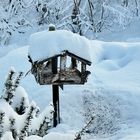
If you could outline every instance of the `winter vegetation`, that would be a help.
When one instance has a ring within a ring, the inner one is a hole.
[[[140,102],[140,13],[140,0],[63,0],[0,0],[0,90],[0,140],[95,140],[136,140],[140,139],[140,112],[139,108]],[[55,128],[53,125],[54,107],[52,103],[52,90],[50,85],[39,85],[31,73],[31,64],[28,57],[31,54],[33,63],[40,60],[62,53],[65,49],[92,62],[91,66],[86,67],[91,73],[85,85],[68,85],[64,86],[64,90],[60,90],[60,123]],[[54,32],[49,32],[47,28],[51,25]],[[56,31],[54,31],[54,24],[56,27]]]
[[[140,1],[138,0],[130,0],[132,1],[124,0],[112,0],[114,1],[106,0],[67,0],[21,0],[0,0],[0,42],[2,46],[7,45],[14,41],[18,41],[15,36],[20,36],[24,38],[24,44],[27,44],[27,39],[31,33],[42,30],[47,29],[47,26],[51,23],[56,25],[58,29],[63,29],[70,30],[75,33],[85,36],[91,39],[96,38],[99,32],[108,31],[112,32],[124,30],[134,19],[139,17]]]
[[[26,137],[32,135],[44,136],[48,133],[47,131],[52,127],[53,107],[51,104],[48,108],[46,108],[44,112],[40,113],[39,108],[34,102],[29,103],[28,95],[27,94],[23,87],[19,86],[20,81],[23,74],[22,72],[19,73],[16,78],[14,77],[15,73],[15,71],[14,70],[10,70],[7,77],[4,87],[3,94],[0,100],[1,107],[0,108],[0,134],[0,138],[2,138],[5,132],[10,134],[11,139],[13,139],[18,140],[16,139],[24,140],[25,138]],[[20,94],[20,98],[19,96],[18,94]],[[36,123],[36,128],[35,126]]]

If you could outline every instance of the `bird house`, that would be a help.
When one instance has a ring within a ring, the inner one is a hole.
[[[34,75],[36,80],[40,85],[55,84],[59,85],[64,84],[84,84],[87,80],[87,78],[90,73],[86,68],[88,67],[86,66],[92,64],[88,61],[66,50],[62,52],[62,53],[55,56],[50,57],[52,58],[43,59],[45,60],[35,62],[32,66],[31,71],[33,75]]]
[[[54,109],[53,120],[53,125],[55,128],[59,122],[60,124],[59,97],[59,85],[63,90],[62,85],[69,84],[84,84],[87,80],[87,78],[90,73],[91,72],[87,70],[87,65],[91,65],[90,59],[88,51],[89,49],[89,41],[85,38],[66,30],[59,30],[55,31],[55,27],[51,26],[48,31],[44,31],[33,34],[31,36],[29,40],[29,53],[28,58],[32,65],[31,70],[31,72],[34,76],[37,82],[41,85],[46,85],[51,84],[52,86],[52,96]]]
[[[87,80],[87,78],[90,73],[91,72],[87,70],[87,65],[91,65],[91,63],[89,59],[89,54],[87,53],[88,47],[87,39],[71,32],[64,30],[58,30],[56,31],[45,31],[34,34],[30,37],[30,45],[29,56],[29,60],[32,64],[32,66],[31,71],[35,78],[37,82],[41,85],[54,84],[52,85],[79,84],[84,84]]]

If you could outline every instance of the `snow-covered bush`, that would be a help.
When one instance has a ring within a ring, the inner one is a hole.
[[[20,1],[22,0],[11,0],[2,2],[2,0],[0,0],[0,31],[0,43],[3,47],[3,45],[8,45],[10,41],[11,38],[15,32],[20,33],[24,33],[26,31],[26,27],[29,28],[30,24],[26,17],[26,15],[28,7],[25,1],[26,0]]]
[[[10,104],[12,104],[14,95],[16,90],[19,85],[19,83],[23,74],[21,71],[15,80],[14,77],[15,71],[11,69],[7,77],[7,79],[5,83],[4,94],[2,97],[4,99]]]
[[[10,128],[10,130],[14,139],[17,139],[18,134],[16,129],[15,122],[16,124],[15,119],[16,118],[11,118],[13,117],[9,118]]]
[[[90,118],[94,117],[94,119],[92,123],[89,128],[88,128],[86,132],[89,133],[96,135],[111,135],[115,133],[119,130],[120,130],[120,125],[122,120],[121,119],[121,113],[119,103],[119,98],[118,100],[115,96],[115,99],[110,93],[107,97],[106,95],[108,94],[104,93],[109,91],[102,90],[98,90],[94,93],[90,91],[85,91],[86,94],[83,97],[83,104],[85,112],[85,118],[86,120],[90,120]]]
[[[12,70],[11,69],[6,80],[5,87],[3,94],[5,94],[1,97],[0,102],[0,140],[1,138],[3,139],[9,136],[10,137],[13,139],[18,140],[16,139],[24,140],[24,138],[29,136],[32,135],[37,135],[42,137],[46,135],[47,134],[49,129],[54,125],[52,125],[53,115],[53,107],[51,104],[48,108],[47,106],[44,111],[40,113],[40,110],[38,106],[33,102],[30,103],[26,92],[23,87],[19,86],[19,83],[23,74],[23,73],[20,72],[17,77],[16,79],[15,77],[16,73]]]

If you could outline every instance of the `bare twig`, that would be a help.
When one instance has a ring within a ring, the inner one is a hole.
[[[88,123],[83,127],[81,131],[80,131],[75,135],[75,139],[73,140],[81,140],[81,136],[84,135],[84,134],[89,126],[93,123],[92,122],[95,118],[95,116],[92,116]]]

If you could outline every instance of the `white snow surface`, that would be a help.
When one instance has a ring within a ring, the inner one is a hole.
[[[82,138],[82,140],[94,140],[92,139],[101,140],[140,140],[140,108],[139,110],[140,102],[140,40],[138,36],[134,38],[132,34],[132,36],[126,39],[124,36],[125,41],[117,42],[111,41],[109,42],[96,40],[92,40],[87,41],[89,46],[89,50],[92,63],[92,66],[87,68],[92,72],[87,82],[84,86],[79,85],[75,86],[65,86],[63,91],[60,90],[60,101],[61,119],[61,123],[57,127],[50,130],[49,134],[42,138],[37,136],[32,136],[25,138],[28,140],[34,140],[32,139],[41,140],[73,140],[76,133],[79,132],[88,120],[88,115],[95,115],[95,119],[92,126],[88,129],[95,130],[91,133],[86,133]],[[11,66],[14,66],[17,71],[22,71],[26,73],[30,68],[30,64],[27,57],[28,51],[28,46],[23,46],[25,47],[15,49],[6,54],[2,52],[0,60],[0,75],[1,79],[0,84],[1,91],[3,88],[3,84],[5,80],[6,75]],[[41,86],[37,84],[32,74],[23,77],[21,85],[26,89],[30,100],[34,100],[43,111],[48,105],[52,99],[51,96],[51,86]],[[9,111],[6,113],[10,116],[15,116],[18,118],[9,106],[4,102],[0,102],[1,110],[5,110],[5,108]],[[7,136],[12,140],[10,132],[6,132],[2,140],[8,140]],[[34,56],[34,61],[41,59],[45,56],[46,58],[46,54],[43,54],[43,57],[38,56],[38,58]],[[116,35],[115,33],[115,39],[120,37],[120,34]],[[35,35],[38,40],[39,35]],[[132,37],[133,41],[130,41]],[[73,45],[68,44],[72,47]],[[125,40],[130,40],[128,42]]]
[[[80,57],[90,61],[89,48],[90,45],[88,40],[86,38],[79,35],[75,33],[70,32],[72,31],[63,30],[49,31],[45,30],[45,31],[35,33],[30,36],[29,43],[29,54],[33,60],[34,61],[42,60],[60,54],[64,51],[66,50],[70,52],[75,54]]]
[[[12,132],[8,132],[8,130],[4,135],[1,140],[14,140],[12,136]]]
[[[25,100],[25,104],[27,108],[29,106],[29,102],[27,93],[23,87],[19,86],[16,90],[15,95],[13,99],[12,107],[14,108],[20,105],[20,102],[22,99],[23,96]]]

